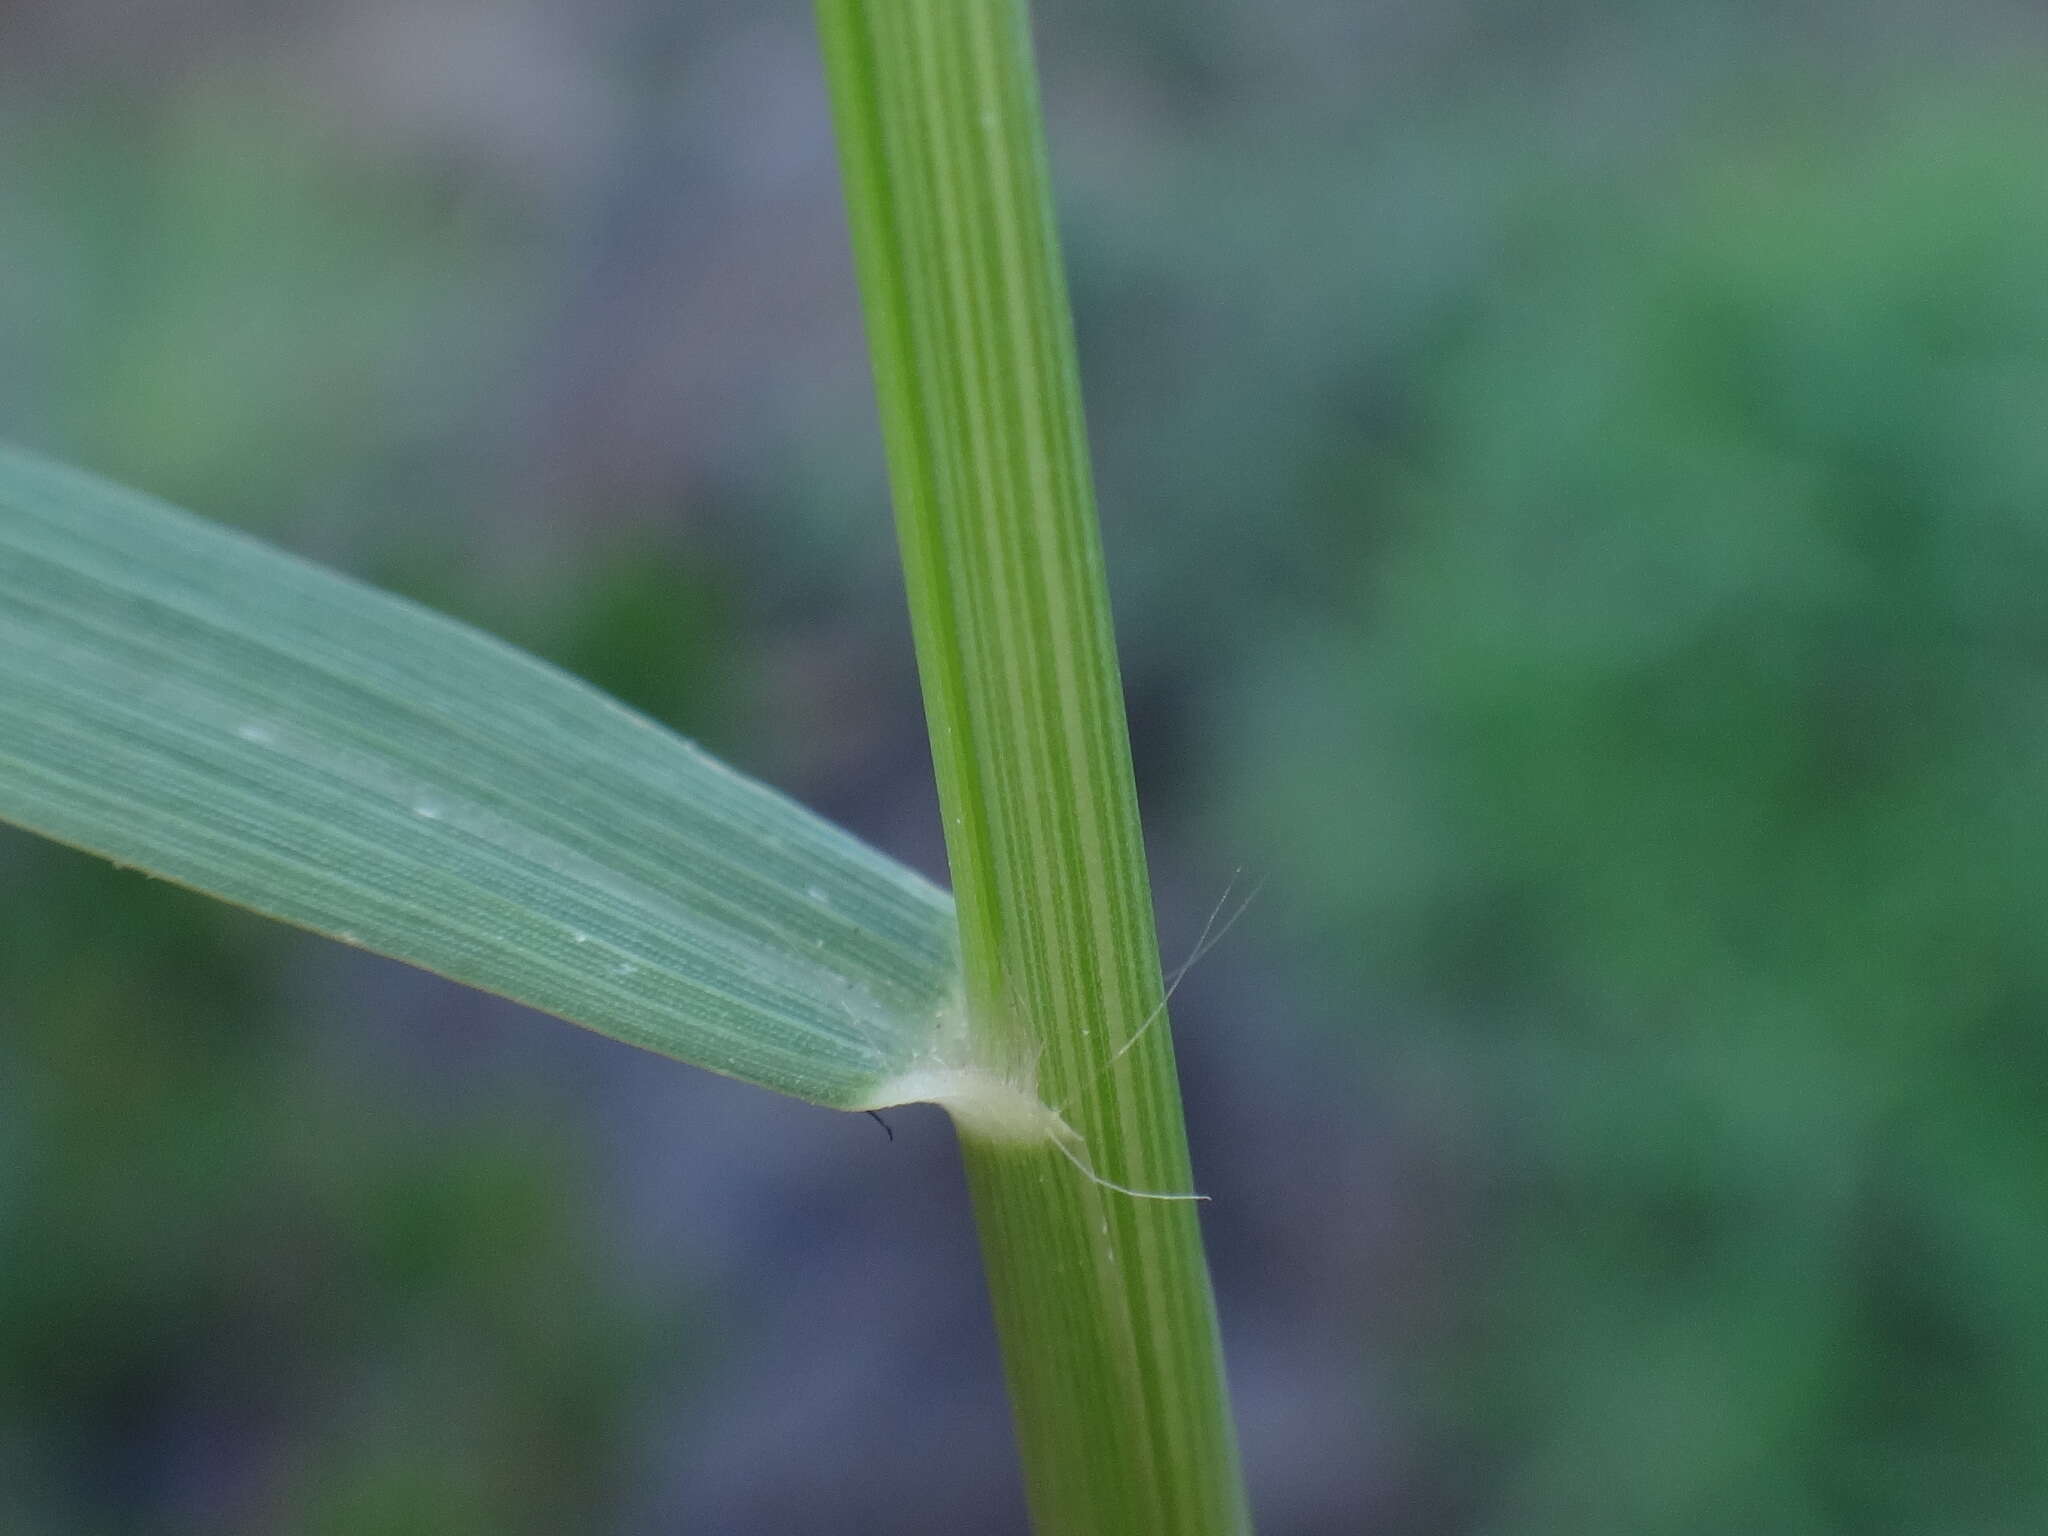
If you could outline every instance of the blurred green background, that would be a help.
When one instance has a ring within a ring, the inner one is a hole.
[[[1240,865],[1263,891],[1176,999],[1196,1151],[1255,1503],[1266,1534],[2035,1533],[2048,1520],[2048,829],[2048,19],[1994,2],[1420,6],[1367,0],[1044,0],[1040,42],[1167,947],[1184,954]],[[325,5],[25,0],[0,9],[0,430],[430,601],[574,667],[929,872],[941,857],[807,8],[728,0],[337,0]],[[936,1113],[873,1123],[778,1101],[10,834],[0,884],[0,1529],[10,1533],[1018,1532],[1023,1516],[962,1190]]]

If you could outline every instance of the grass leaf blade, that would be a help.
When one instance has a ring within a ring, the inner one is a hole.
[[[18,451],[0,448],[0,818],[256,910],[534,1006],[633,1044],[815,1102],[850,1107],[917,1058],[952,1005],[959,967],[951,899],[910,872],[576,679],[462,625],[131,492]]]

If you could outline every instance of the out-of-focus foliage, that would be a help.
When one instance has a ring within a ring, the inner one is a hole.
[[[1439,1056],[1474,1087],[1477,1230],[1458,1370],[1442,1394],[1450,1451],[1479,1469],[1466,1490],[1474,1530],[1526,1533],[2022,1531],[2048,1521],[2048,1323],[2043,1322],[2048,1161],[2048,607],[2048,186],[2031,147],[2048,140],[2048,111],[1980,90],[1941,96],[1853,137],[1784,132],[1677,155],[1658,177],[1593,187],[1526,228],[1416,392],[1386,552],[1357,569],[1356,625],[1321,634],[1253,709],[1242,783],[1339,975],[1407,1006],[1359,1023],[1389,1052]]]
[[[514,294],[516,245],[493,225],[506,211],[457,204],[424,172],[357,157],[257,87],[224,80],[118,103],[89,90],[57,111],[29,101],[12,106],[11,154],[0,168],[0,216],[7,230],[6,280],[0,283],[0,337],[8,357],[0,392],[14,435],[60,450],[111,475],[143,478],[167,498],[203,494],[214,516],[279,523],[288,509],[353,497],[352,533],[377,532],[378,487],[363,480],[365,462],[403,463],[456,431],[462,389],[505,360],[487,327]]]
[[[0,1252],[0,1524],[10,1531],[224,1530],[415,1531],[425,1509],[449,1532],[555,1531],[604,1506],[624,1424],[621,1396],[656,1331],[603,1285],[600,1235],[576,1196],[587,1160],[559,1107],[516,1081],[409,1100],[378,1094],[376,1065],[357,1054],[309,1051],[278,969],[280,931],[254,919],[9,833],[0,922],[11,958],[36,957],[32,974],[10,965],[6,1074],[0,1078]]]

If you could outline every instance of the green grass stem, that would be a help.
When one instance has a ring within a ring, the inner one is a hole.
[[[969,1031],[977,1068],[1052,1112],[1039,1126],[954,1109],[977,1215],[1035,1521],[1043,1533],[1209,1536],[1248,1528],[1195,1204],[1119,1191],[1183,1194],[1192,1189],[1085,443],[1072,325],[1057,246],[1025,7],[1016,0],[820,0],[818,7],[962,937]]]

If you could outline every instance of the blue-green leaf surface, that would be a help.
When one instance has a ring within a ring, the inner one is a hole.
[[[955,1007],[958,963],[952,901],[924,880],[589,686],[467,627],[139,495],[15,450],[0,449],[0,818],[230,901],[545,1010],[632,1044],[822,1104],[855,1106],[920,1060]]]

